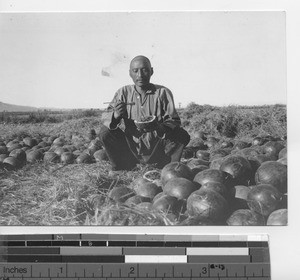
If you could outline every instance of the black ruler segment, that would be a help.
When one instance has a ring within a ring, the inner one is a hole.
[[[270,246],[268,244],[268,242],[262,241],[263,242],[259,242],[255,241],[257,242],[251,241],[250,240],[247,244],[248,247],[266,247]]]
[[[26,247],[0,247],[0,253],[2,249],[2,248],[6,248],[6,254],[13,255],[17,254],[18,255],[33,255],[31,254],[38,255],[42,254],[45,255],[60,254],[60,248],[58,247],[32,247],[34,248]]]
[[[92,240],[88,241],[81,241],[81,246],[90,246],[88,247],[96,246],[100,246],[102,247],[107,246],[107,242],[105,241],[101,241]]]
[[[80,246],[80,241],[73,241],[59,240],[55,240],[57,241],[52,241],[51,244],[51,246],[72,246],[72,247],[76,246]]]
[[[219,242],[214,241],[208,242],[210,241],[193,241],[192,243],[192,247],[219,247]]]
[[[251,257],[251,260],[253,263],[260,262],[262,263],[263,262],[267,263],[270,262],[270,256],[268,248],[262,247],[264,248],[260,248],[254,247],[256,248],[249,248],[249,252]]]
[[[135,247],[136,245],[136,241],[108,241],[108,246],[114,246],[127,247],[131,246]]]
[[[84,260],[84,262],[97,263],[124,263],[125,259],[125,256],[119,255],[121,256],[108,255],[110,256],[89,256],[83,255],[85,256],[77,255],[75,256],[62,256],[62,262],[71,263],[77,262],[82,263]]]
[[[192,247],[192,242],[176,241],[169,241],[165,242],[165,247]]]
[[[50,262],[57,263],[62,262],[62,256],[58,255],[3,255],[2,257],[4,261],[4,262],[13,263],[32,263],[43,262],[52,263]]]
[[[165,243],[166,242],[160,241],[137,241],[137,246],[140,247],[164,247]]]
[[[2,241],[1,243],[0,241],[0,245],[3,246],[7,246],[11,247],[12,246],[26,246],[26,242],[24,241]]]
[[[39,241],[27,241],[27,246],[44,246],[42,247],[48,246],[52,246],[52,241],[41,241],[37,240]]]
[[[218,247],[248,247],[248,246],[247,242],[239,241],[225,241],[223,242],[218,242]]]
[[[207,262],[211,263],[215,262],[220,263],[250,263],[250,256],[230,256],[226,255],[220,256],[212,256],[205,255],[201,256],[188,256],[188,263],[203,263]]]

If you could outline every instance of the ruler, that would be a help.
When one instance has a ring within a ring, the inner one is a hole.
[[[112,279],[119,280],[123,279],[140,280],[150,279],[155,280],[186,279],[229,280],[264,280],[271,279],[270,272],[270,261],[268,236],[263,235],[152,235],[114,234],[110,235],[104,234],[53,234],[48,235],[0,235],[0,280],[30,280],[35,279],[48,280],[84,280],[93,279],[103,280]]]

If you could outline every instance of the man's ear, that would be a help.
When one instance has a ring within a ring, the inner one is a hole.
[[[154,71],[152,67],[151,68],[151,77],[153,75]]]

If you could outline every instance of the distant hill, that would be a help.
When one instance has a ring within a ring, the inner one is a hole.
[[[28,106],[24,106],[16,105],[0,102],[0,112],[6,111],[9,112],[24,112],[35,111],[40,110],[40,108]]]

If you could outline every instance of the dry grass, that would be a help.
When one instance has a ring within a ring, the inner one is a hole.
[[[0,225],[24,225],[28,226],[37,225],[148,225],[165,225],[175,224],[175,220],[171,220],[166,214],[160,213],[150,213],[144,210],[131,208],[123,204],[117,204],[108,197],[109,190],[116,186],[120,187],[125,186],[129,186],[132,181],[141,176],[148,170],[148,166],[138,166],[135,170],[128,172],[124,172],[117,176],[109,176],[110,163],[101,162],[103,163],[85,164],[76,164],[68,165],[58,164],[52,165],[41,163],[29,164],[17,171],[8,171],[2,170],[0,174],[0,187],[1,191],[0,196],[1,201],[0,214]]]

